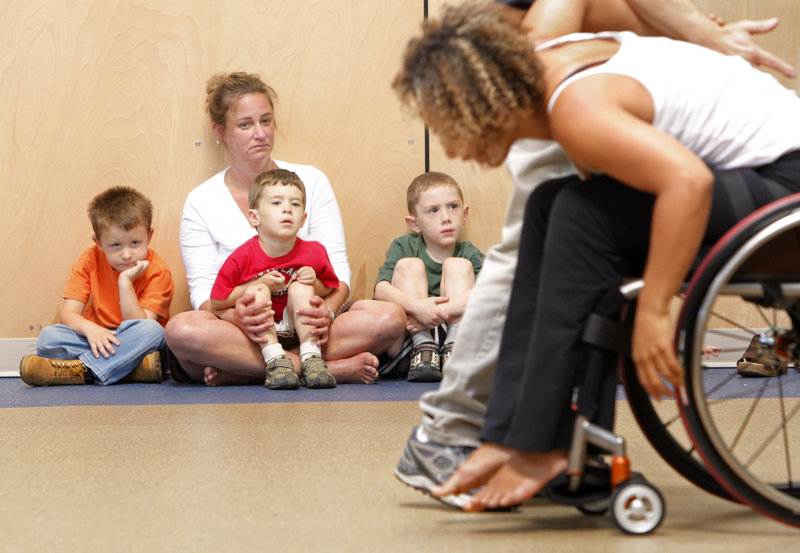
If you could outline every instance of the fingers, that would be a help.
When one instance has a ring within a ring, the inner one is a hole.
[[[734,25],[738,26],[751,34],[760,34],[769,32],[775,29],[779,21],[777,17],[760,20],[742,20],[735,23]]]
[[[753,53],[751,59],[748,60],[754,65],[759,67],[763,66],[771,68],[777,71],[787,77],[792,78],[796,77],[796,71],[792,65],[778,57],[760,48],[756,48]]]

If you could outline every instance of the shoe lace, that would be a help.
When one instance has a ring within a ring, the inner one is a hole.
[[[56,376],[75,376],[84,374],[87,369],[80,360],[70,360],[66,361],[56,360],[51,360],[51,363],[55,370]]]

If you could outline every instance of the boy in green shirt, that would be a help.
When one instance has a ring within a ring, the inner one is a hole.
[[[393,302],[403,307],[407,315],[407,326],[404,341],[411,344],[408,381],[441,381],[441,370],[449,358],[467,300],[485,256],[472,243],[459,241],[468,213],[460,187],[453,178],[443,173],[429,172],[419,176],[412,181],[407,192],[408,215],[404,218],[413,232],[395,239],[387,251],[386,260],[378,273],[374,295],[375,299]],[[409,348],[399,345],[395,350],[405,351]]]

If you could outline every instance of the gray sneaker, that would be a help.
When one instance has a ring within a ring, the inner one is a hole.
[[[472,495],[468,494],[451,495],[440,498],[431,495],[431,490],[434,486],[443,484],[476,448],[451,446],[430,441],[420,441],[415,427],[407,442],[400,460],[394,472],[396,477],[405,484],[420,491],[449,506],[462,509]]]

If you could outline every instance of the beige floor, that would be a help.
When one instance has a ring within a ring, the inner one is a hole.
[[[664,493],[668,511],[664,525],[654,535],[635,537],[621,534],[606,517],[586,517],[573,508],[535,501],[515,513],[469,514],[452,511],[395,481],[392,472],[406,438],[420,418],[416,402],[334,403],[79,407],[0,409],[0,552],[38,551],[258,552],[527,552],[682,552],[797,551],[800,532],[698,490],[671,470],[650,449],[631,420],[626,404],[621,404],[618,429],[628,440],[634,469],[643,472]]]

